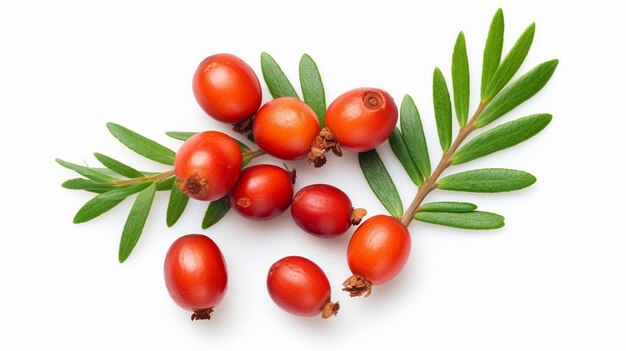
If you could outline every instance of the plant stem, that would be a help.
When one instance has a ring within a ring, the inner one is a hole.
[[[248,159],[253,159],[255,158],[266,154],[266,152],[262,150],[256,150],[254,151],[250,151],[243,153],[242,154],[242,158],[245,159],[250,158]]]
[[[481,102],[477,109],[470,120],[465,127],[461,128],[456,138],[450,147],[442,156],[437,166],[430,176],[426,179],[418,191],[410,205],[405,212],[401,220],[401,221],[407,228],[413,219],[420,205],[429,193],[436,188],[436,182],[446,168],[450,166],[450,159],[462,143],[475,129],[474,125],[477,118],[486,106],[488,102]]]
[[[138,183],[159,181],[170,177],[170,176],[174,175],[174,169],[152,176],[136,178],[121,180],[114,181],[107,184],[118,186],[134,184]]]

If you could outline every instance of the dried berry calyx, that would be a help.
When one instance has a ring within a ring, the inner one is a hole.
[[[354,208],[351,215],[350,219],[350,223],[353,225],[358,225],[367,214],[367,210],[366,210],[362,208]]]
[[[197,310],[191,315],[191,321],[198,320],[210,320],[213,312],[213,308],[209,308],[205,309]]]
[[[339,302],[333,302],[329,300],[324,306],[322,310],[322,318],[326,319],[331,317],[332,316],[336,316],[340,308]]]
[[[337,156],[340,157],[343,155],[341,148],[334,134],[331,130],[327,128],[323,128],[315,138],[311,145],[311,149],[307,155],[309,162],[313,163],[316,168],[323,166],[326,162],[326,158],[325,153],[330,150]]]
[[[344,281],[342,290],[349,292],[351,298],[352,297],[361,296],[366,297],[370,295],[372,283],[363,277],[357,274],[350,277]]]

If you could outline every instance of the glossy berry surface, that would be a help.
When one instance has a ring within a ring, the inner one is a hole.
[[[203,110],[212,117],[219,121],[229,123],[236,123],[254,114],[260,106],[262,95],[259,80],[251,67],[238,57],[230,54],[217,54],[208,57],[201,62],[194,73],[192,86],[195,98]]]
[[[209,319],[213,308],[222,300],[227,289],[227,273],[225,261],[219,248],[210,238],[199,234],[190,234],[181,237],[172,243],[166,255],[164,266],[164,272],[166,287],[171,297],[181,308],[194,312],[191,319]]]
[[[393,98],[384,90],[373,88],[358,88],[344,93],[334,100],[328,108],[325,118],[326,127],[331,130],[342,148],[355,152],[362,152],[370,150],[381,144],[391,135],[398,120],[398,110]]]
[[[215,131],[207,131],[196,134],[184,142],[175,157],[174,168],[179,189],[190,197],[199,200],[210,201],[218,199],[226,195],[231,190],[237,179],[242,165],[242,155],[238,144],[230,137],[223,133]]]
[[[319,266],[313,262],[303,257],[297,256],[290,256],[282,259],[273,264],[269,270],[267,278],[267,288],[270,296],[275,303],[284,310],[295,315],[302,316],[315,316],[322,313],[324,318],[331,316],[336,314],[339,308],[338,304],[330,303],[331,290],[329,282],[325,274]]]
[[[359,226],[351,238],[348,247],[347,255],[349,267],[353,274],[363,277],[373,285],[382,284],[392,279],[401,271],[409,256],[411,245],[410,235],[406,227],[396,218],[385,215],[378,215],[368,219]]]
[[[294,160],[304,158],[311,148],[311,144],[320,129],[318,120],[314,112],[308,105],[296,98],[288,97],[282,97],[271,100],[260,108],[254,119],[252,128],[255,141],[260,147],[268,153],[276,157],[287,160]]]
[[[324,238],[331,238],[336,237],[346,232],[351,225],[351,218],[353,209],[351,200],[344,192],[334,186],[323,184],[314,184],[305,187],[298,191],[293,199],[291,210],[292,217],[297,225],[305,231],[313,235]]]
[[[262,164],[264,165],[257,165],[246,168],[242,171],[235,185],[230,193],[230,199],[231,205],[238,213],[247,218],[255,220],[267,220],[276,217],[285,211],[291,203],[293,194],[293,174],[285,169],[272,165]]]

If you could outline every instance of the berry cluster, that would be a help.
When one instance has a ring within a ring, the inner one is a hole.
[[[339,96],[328,108],[325,114],[326,127],[322,128],[313,109],[297,98],[283,97],[273,99],[261,106],[261,90],[259,81],[251,67],[238,57],[228,54],[217,54],[202,60],[193,77],[193,92],[200,106],[214,119],[233,125],[234,130],[248,134],[266,154],[285,160],[307,159],[317,168],[326,162],[325,153],[330,150],[340,157],[343,149],[358,152],[370,151],[389,138],[398,120],[398,110],[391,96],[381,89],[369,88],[354,89]],[[217,200],[227,195],[231,205],[241,216],[253,220],[269,220],[281,214],[291,206],[291,214],[296,224],[306,232],[321,238],[335,238],[347,232],[351,225],[358,225],[366,214],[364,209],[354,208],[350,199],[342,190],[327,184],[313,184],[302,188],[294,196],[295,170],[264,164],[242,168],[243,156],[238,144],[226,134],[215,131],[205,131],[194,135],[185,141],[176,154],[174,165],[176,183],[181,191],[191,198],[204,201]],[[207,319],[224,295],[227,287],[226,263],[219,249],[210,238],[191,233],[176,240],[168,251],[165,262],[165,276],[167,288],[175,302],[185,309],[193,311],[192,319]],[[367,219],[354,233],[348,246],[348,262],[353,275],[345,281],[344,288],[352,296],[369,295],[372,284],[383,284],[399,273],[408,257],[410,249],[410,237],[407,229],[398,219],[384,214]],[[325,274],[318,265],[303,257],[291,256],[277,261],[269,270],[266,287],[272,299],[286,311],[303,316],[321,315],[325,318],[338,314],[339,304],[330,301],[330,284]]]

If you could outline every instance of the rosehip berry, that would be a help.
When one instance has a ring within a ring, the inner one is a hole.
[[[406,227],[396,218],[385,215],[377,215],[367,220],[357,228],[349,243],[347,253],[349,267],[353,275],[345,281],[343,290],[349,292],[352,297],[361,295],[368,296],[371,291],[371,286],[382,284],[392,279],[401,271],[409,256],[411,245],[410,235]]]
[[[257,165],[246,168],[242,171],[235,185],[229,195],[232,207],[239,213],[247,218],[255,220],[267,220],[276,217],[285,211],[291,203],[293,192],[293,184],[295,180],[295,171],[288,171],[277,166],[264,164],[265,165]]]
[[[242,164],[242,158],[241,151],[237,143],[230,137],[223,133],[215,131],[207,131],[196,134],[183,143],[175,157],[174,168],[179,189],[190,197],[198,200],[211,201],[222,197],[229,192],[237,180]]]
[[[268,273],[267,282],[267,286],[270,296],[275,303],[284,310],[295,315],[308,317],[317,315],[321,313],[323,318],[328,318],[331,316],[336,315],[339,309],[339,304],[330,301],[331,291],[329,282],[325,274],[320,267],[313,262],[305,258],[297,256],[290,256],[282,259],[273,264]]]
[[[334,186],[323,184],[313,184],[305,187],[298,191],[294,197],[291,208],[291,214],[296,224],[305,231],[313,235],[324,238],[331,238],[339,236],[347,231],[350,225],[358,225],[367,212],[363,209],[353,209],[351,199],[342,191]]]
[[[202,61],[196,70],[193,79],[193,90],[195,98],[203,110],[212,117],[219,121],[229,123],[236,123],[253,115],[258,109],[261,103],[261,87],[258,79],[252,68],[239,58],[230,54],[217,54],[208,57]]]
[[[254,119],[252,128],[255,141],[260,147],[268,153],[276,157],[287,160],[294,160],[304,158],[309,151],[313,140],[319,131],[319,123],[314,111],[306,104],[298,99],[290,97],[281,97],[270,101],[261,107]]]
[[[178,238],[170,247],[165,258],[164,271],[166,287],[173,300],[183,309],[193,311],[191,319],[210,319],[213,309],[223,298],[227,289],[227,273],[225,261],[219,248],[210,238],[199,234],[191,234]]]
[[[332,102],[328,108],[325,117],[326,128],[321,131],[312,144],[308,159],[318,167],[322,166],[325,162],[325,152],[332,149],[336,155],[341,156],[340,147],[355,152],[364,152],[373,149],[387,140],[393,131],[398,119],[398,110],[392,97],[384,90],[373,88],[358,88],[347,92],[341,95]]]

